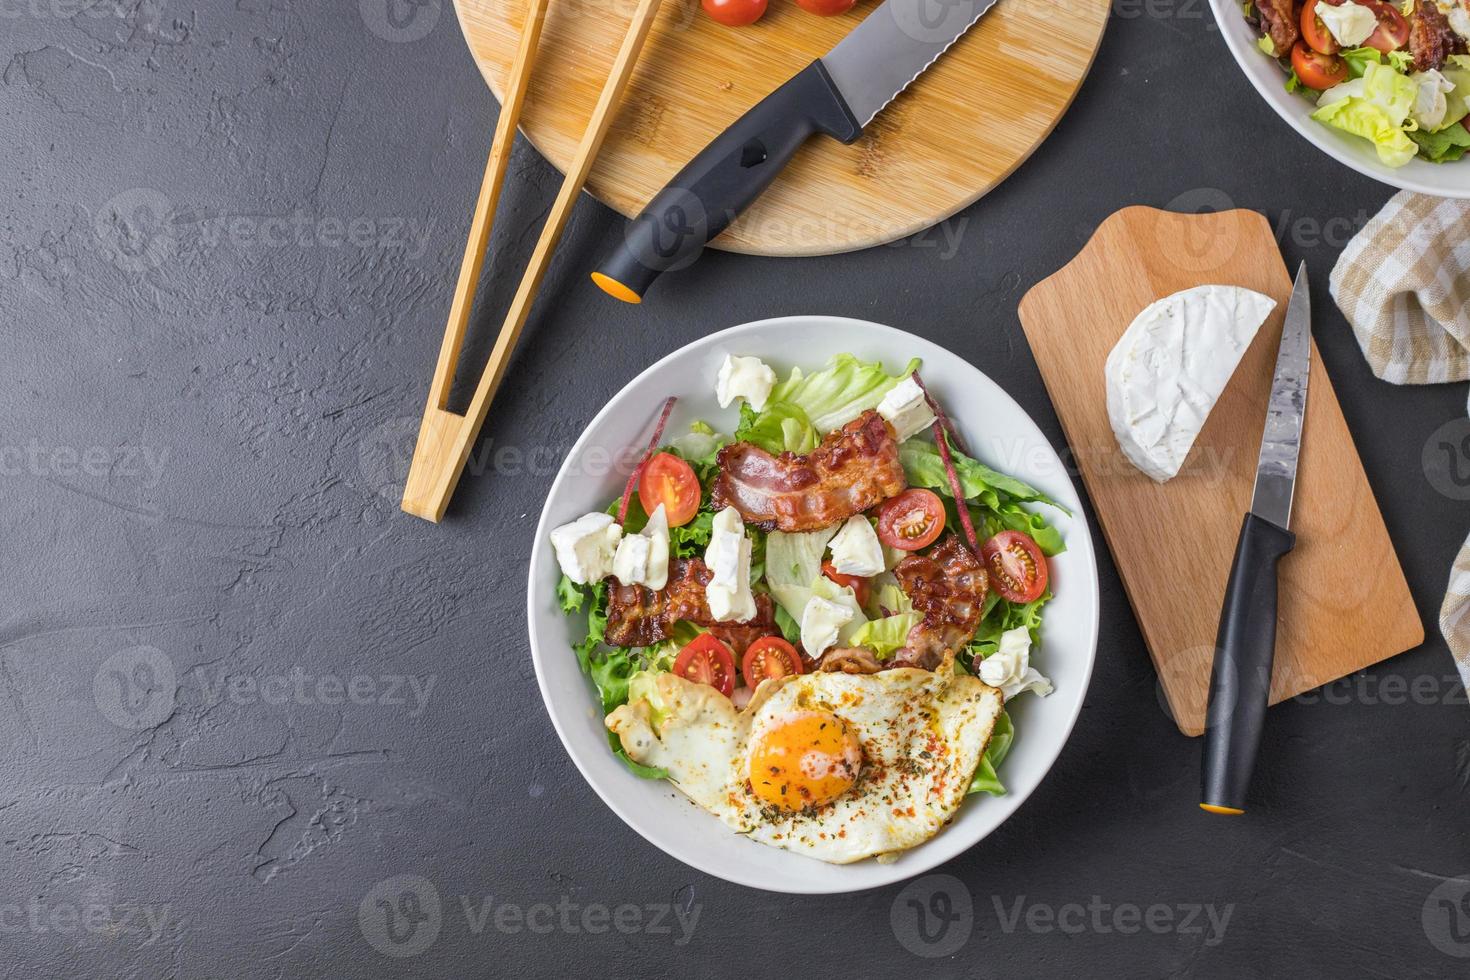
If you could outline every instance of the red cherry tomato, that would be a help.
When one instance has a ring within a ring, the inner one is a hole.
[[[763,16],[768,6],[767,0],[701,0],[701,4],[705,12],[720,24],[734,27],[745,26],[755,22]]]
[[[1039,597],[1045,590],[1048,580],[1048,567],[1044,556],[1034,540],[1022,532],[1007,530],[997,534],[982,545],[982,558],[987,570],[990,583],[1003,598],[1015,603],[1028,603]]]
[[[683,648],[677,657],[673,666],[674,673],[691,681],[710,685],[729,698],[735,687],[735,667],[733,655],[727,646],[711,634],[703,633]]]
[[[866,606],[869,593],[869,580],[861,576],[839,573],[831,562],[823,562],[822,571],[827,578],[840,586],[851,587],[854,591],[857,602],[861,606]]]
[[[1300,25],[1303,38],[1309,47],[1320,54],[1329,55],[1336,54],[1341,47],[1317,14],[1318,0],[1308,0],[1301,12]]]
[[[946,517],[943,503],[937,495],[929,490],[914,488],[906,491],[880,505],[878,516],[877,534],[884,545],[904,551],[913,551],[926,546],[937,539],[944,528]]]
[[[656,454],[646,462],[640,474],[638,489],[639,499],[646,513],[651,515],[659,504],[663,503],[670,528],[685,525],[693,519],[699,507],[701,490],[699,482],[691,466],[681,458],[667,452]]]
[[[851,9],[855,4],[855,0],[797,0],[798,5],[808,12],[822,16],[832,16],[844,13]]]
[[[1346,63],[1338,56],[1316,53],[1300,41],[1292,49],[1291,60],[1294,71],[1303,84],[1314,90],[1324,91],[1348,79],[1349,73]]]
[[[1399,9],[1393,4],[1377,0],[1369,0],[1364,4],[1373,10],[1378,19],[1378,25],[1374,32],[1364,43],[1386,54],[1402,47],[1409,41],[1410,29],[1407,20]]]
[[[761,681],[768,678],[772,679],[790,675],[801,675],[804,671],[804,665],[794,646],[780,636],[768,636],[758,640],[748,648],[743,658],[741,671],[746,685],[752,689],[757,688]]]

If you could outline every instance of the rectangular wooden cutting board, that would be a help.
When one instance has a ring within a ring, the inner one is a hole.
[[[1242,518],[1249,507],[1271,381],[1291,280],[1265,216],[1244,210],[1190,216],[1135,206],[1109,216],[1075,260],[1031,289],[1020,303],[1019,316],[1119,570],[1176,723],[1188,735],[1202,734],[1220,608]],[[1419,645],[1425,635],[1387,531],[1314,341],[1301,458],[1292,521],[1298,544],[1280,565],[1279,619],[1271,698],[1273,704]],[[1259,291],[1279,303],[1240,363],[1178,476],[1161,486],[1134,468],[1119,450],[1106,413],[1104,359],[1136,315],[1148,304],[1173,292],[1203,284],[1237,285]]]

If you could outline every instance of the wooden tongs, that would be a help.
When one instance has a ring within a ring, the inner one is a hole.
[[[604,138],[662,0],[640,0],[577,152],[546,221],[465,415],[447,410],[449,394],[482,268],[549,0],[532,0],[499,116],[445,332],[402,499],[402,510],[435,523],[441,520],[459,480],[554,251]]]

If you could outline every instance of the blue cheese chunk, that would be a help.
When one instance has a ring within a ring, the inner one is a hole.
[[[878,413],[894,427],[897,440],[901,442],[931,427],[935,419],[923,391],[911,376],[905,378],[887,392],[877,406]]]
[[[562,571],[573,583],[586,584],[599,581],[611,573],[614,559],[623,530],[608,513],[589,513],[573,522],[558,527],[551,531],[550,539]]]
[[[612,574],[622,585],[641,585],[654,590],[661,590],[667,583],[670,535],[664,504],[659,504],[641,533],[625,535],[619,543],[612,564]]]
[[[867,517],[859,514],[848,519],[830,543],[833,565],[840,574],[867,577],[877,575],[885,570],[885,560],[882,545]]]
[[[731,507],[720,511],[713,519],[711,539],[705,554],[705,562],[713,575],[706,589],[706,596],[713,619],[722,622],[747,622],[756,615],[757,610],[750,582],[752,543],[744,531],[744,525],[738,511]]]
[[[773,369],[756,357],[726,355],[717,375],[717,399],[721,407],[725,408],[738,398],[744,398],[757,412],[763,409],[776,382],[776,375]]]

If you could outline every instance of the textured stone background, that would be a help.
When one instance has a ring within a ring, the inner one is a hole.
[[[557,741],[540,703],[525,644],[523,564],[552,467],[597,408],[650,360],[714,328],[780,313],[823,312],[883,320],[933,337],[987,370],[1063,443],[1013,311],[1023,289],[1070,258],[1101,219],[1121,205],[1260,208],[1275,222],[1289,263],[1306,258],[1317,286],[1317,334],[1430,632],[1449,565],[1467,526],[1462,491],[1433,467],[1440,425],[1464,414],[1464,388],[1397,391],[1372,379],[1324,288],[1338,249],[1391,192],[1336,165],[1294,137],[1245,85],[1199,0],[1121,0],[1090,80],[1051,141],[1005,185],[934,235],[853,255],[798,261],[711,255],[635,309],[603,299],[583,273],[619,233],[613,214],[584,199],[488,426],[478,465],[441,528],[403,517],[394,506],[496,112],[445,4],[340,0],[0,0],[0,312],[0,514],[0,928],[8,977],[880,975],[923,969],[939,976],[1451,974],[1470,951],[1465,805],[1470,717],[1437,634],[1425,647],[1271,714],[1258,806],[1246,821],[1207,819],[1195,807],[1198,747],[1171,728],[1113,566],[1102,555],[1103,639],[1087,709],[1048,782],[999,833],[913,888],[810,900],[766,895],[702,877],[637,838],[587,789]],[[560,177],[524,145],[517,148],[494,249],[518,270]],[[501,310],[515,278],[493,272],[484,296]]]

